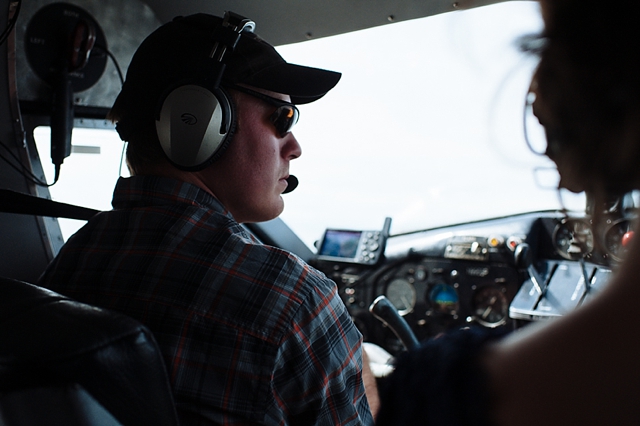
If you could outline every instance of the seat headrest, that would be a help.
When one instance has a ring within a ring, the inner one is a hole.
[[[124,315],[77,302],[51,291],[25,282],[0,278],[0,378],[0,392],[71,383],[77,383],[123,424],[142,424],[175,425],[177,417],[164,364],[153,335],[145,326]]]

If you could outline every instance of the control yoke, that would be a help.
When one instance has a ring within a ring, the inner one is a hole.
[[[419,346],[419,342],[415,335],[404,318],[399,314],[397,310],[385,296],[381,295],[375,299],[369,308],[369,310],[373,315],[375,317],[392,330],[407,350],[415,349]]]

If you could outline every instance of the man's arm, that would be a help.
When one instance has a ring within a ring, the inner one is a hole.
[[[362,351],[363,357],[363,364],[362,375],[366,394],[373,418],[375,419],[378,412],[380,403],[379,398],[376,379],[372,372],[368,355],[364,347]]]
[[[272,383],[272,390],[275,402],[279,408],[287,424],[322,425],[326,424],[359,426],[373,424],[373,419],[367,400],[363,378],[367,376],[373,378],[371,372],[363,373],[362,336],[355,326],[333,283],[329,282],[315,282],[313,288],[295,316],[290,332],[284,339],[278,350],[278,357]]]

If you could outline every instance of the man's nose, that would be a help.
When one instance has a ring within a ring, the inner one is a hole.
[[[283,156],[290,160],[300,157],[302,153],[301,146],[291,131],[286,137],[286,141],[283,150]]]

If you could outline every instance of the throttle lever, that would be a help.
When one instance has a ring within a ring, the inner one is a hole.
[[[372,314],[375,317],[388,327],[389,327],[398,338],[407,350],[415,349],[419,346],[419,342],[415,335],[404,318],[399,314],[397,310],[384,295],[379,295],[373,302],[368,309]]]

